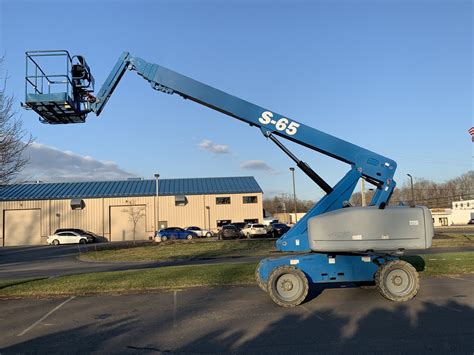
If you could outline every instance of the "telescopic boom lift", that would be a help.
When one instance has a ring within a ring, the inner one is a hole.
[[[168,94],[176,94],[259,128],[264,136],[273,142],[296,163],[299,168],[327,194],[292,228],[275,243],[278,251],[294,253],[283,257],[262,259],[256,271],[256,278],[259,285],[278,304],[286,307],[298,305],[306,298],[310,283],[347,283],[375,281],[379,290],[386,298],[396,301],[405,301],[415,297],[419,287],[417,271],[409,264],[399,259],[404,250],[430,248],[434,231],[430,211],[425,207],[387,206],[396,184],[393,179],[397,165],[393,160],[308,126],[286,116],[236,97],[159,65],[150,63],[127,52],[122,53],[98,93],[94,96],[94,79],[84,56],[71,56],[67,51],[26,51],[26,78],[24,107],[34,110],[40,117],[42,123],[53,124],[84,123],[89,112],[99,116],[127,69],[133,71],[148,81],[153,89]],[[299,159],[281,142],[281,137],[348,164],[351,169],[332,187],[307,164]],[[358,181],[362,178],[376,186],[376,190],[368,207],[353,207],[348,203]],[[65,72],[51,74],[42,69],[41,61],[54,59],[66,62]]]

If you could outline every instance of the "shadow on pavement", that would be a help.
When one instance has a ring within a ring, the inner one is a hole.
[[[337,308],[321,308],[310,310],[304,305],[293,309],[285,309],[263,303],[261,307],[265,310],[259,318],[254,316],[243,320],[245,308],[240,315],[236,312],[227,323],[222,323],[218,316],[214,322],[206,319],[201,327],[191,329],[189,323],[200,321],[197,314],[213,313],[212,303],[199,303],[183,312],[174,326],[173,315],[157,312],[152,319],[142,319],[138,316],[123,316],[120,320],[107,321],[107,315],[97,315],[100,326],[95,323],[38,337],[3,349],[1,354],[18,353],[83,353],[96,352],[131,353],[261,353],[276,354],[307,353],[444,353],[471,354],[474,348],[472,323],[474,312],[470,306],[454,301],[438,304],[420,300],[405,304],[390,303],[390,307],[371,305],[369,300],[366,307],[359,309],[341,310]],[[265,316],[269,312],[277,315],[275,320],[267,320]]]

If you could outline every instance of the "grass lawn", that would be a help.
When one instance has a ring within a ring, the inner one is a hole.
[[[250,284],[254,282],[254,271],[256,267],[256,263],[236,263],[234,264],[221,264],[190,266],[181,266],[150,269],[92,273],[66,276],[27,282],[0,287],[0,296],[44,296],[77,295],[105,293],[125,292],[148,291],[162,289],[176,289],[188,287]]]
[[[168,267],[149,269],[95,273],[66,276],[48,279],[32,280],[3,281],[0,285],[0,297],[30,297],[76,295],[107,293],[139,292],[157,290],[175,289],[199,286],[213,286],[251,284],[255,283],[254,274],[256,263],[233,263],[229,264],[195,265]],[[417,269],[425,268],[421,276],[438,276],[460,274],[474,274],[474,253],[470,252],[460,253],[427,254],[422,257],[404,257],[408,261],[414,263]]]
[[[459,253],[449,253],[427,254],[422,257],[416,256],[405,256],[403,259],[413,264],[418,270],[421,268],[420,261],[425,263],[422,275],[427,276],[439,276],[457,274],[470,274],[474,273],[474,252],[461,252]]]
[[[275,240],[262,240],[233,240],[225,241],[205,240],[168,242],[160,244],[149,244],[144,246],[120,248],[107,250],[93,251],[81,254],[80,259],[86,261],[117,262],[123,261],[127,262],[148,261],[146,262],[161,261],[184,260],[234,257],[257,256],[267,256],[276,251],[274,246]],[[474,247],[474,237],[461,234],[439,234],[433,241],[433,248],[442,247],[465,247],[469,246]]]
[[[263,240],[239,240],[217,241],[213,240],[193,241],[184,241],[168,242],[137,247],[108,250],[94,251],[83,253],[80,257],[81,260],[112,262],[123,261],[166,261],[184,259],[199,259],[233,257],[244,256],[265,256],[276,250],[274,247],[275,241],[262,239]]]
[[[433,242],[432,247],[436,248],[437,247],[474,247],[474,235],[460,234],[447,234],[441,233],[443,234],[436,234]]]

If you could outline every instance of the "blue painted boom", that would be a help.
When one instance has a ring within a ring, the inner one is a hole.
[[[343,207],[344,202],[349,200],[357,184],[358,180],[362,177],[375,184],[377,189],[370,204],[383,208],[388,202],[396,184],[393,179],[397,166],[395,161],[366,149],[305,125],[288,117],[239,98],[156,64],[149,63],[142,59],[124,52],[119,58],[115,66],[98,93],[96,102],[91,105],[91,110],[99,115],[104,107],[127,68],[135,71],[150,83],[153,89],[170,94],[174,93],[252,125],[260,128],[263,134],[267,137],[276,135],[284,138],[344,162],[350,165],[350,170],[333,188],[329,193],[314,206],[297,225],[276,242],[278,249],[284,251],[309,251],[307,231],[307,220],[311,217]]]

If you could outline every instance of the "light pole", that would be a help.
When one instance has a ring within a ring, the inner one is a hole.
[[[209,231],[211,230],[210,225],[210,206],[207,206],[205,207],[208,213],[208,227]]]
[[[156,173],[154,175],[156,183],[156,194],[155,213],[156,231],[159,231],[160,227],[159,229],[159,178],[160,174]]]
[[[414,189],[413,184],[413,179],[412,175],[408,174],[406,175],[410,178],[411,186],[411,195],[412,199],[410,207],[415,207]]]
[[[293,189],[294,205],[295,223],[297,222],[297,202],[295,186],[295,169],[294,167],[290,167],[289,169],[292,173]]]

